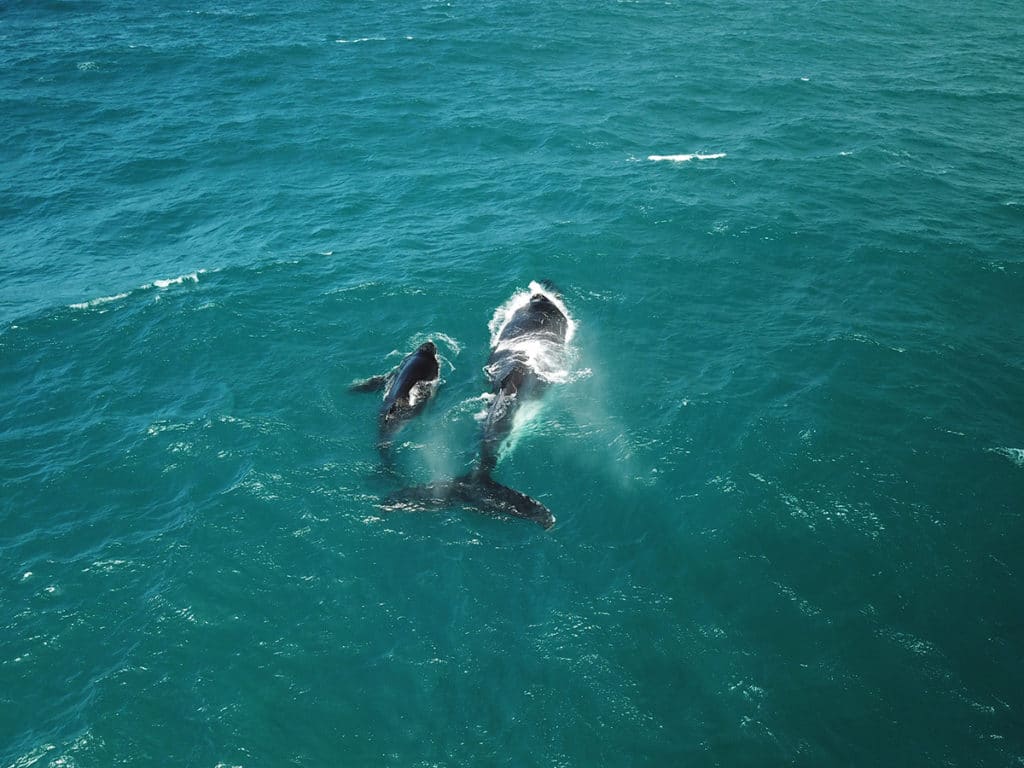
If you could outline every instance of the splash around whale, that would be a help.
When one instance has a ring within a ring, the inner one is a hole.
[[[533,521],[547,529],[554,525],[555,517],[545,505],[530,496],[502,484],[493,478],[500,452],[514,430],[516,417],[525,404],[538,401],[551,384],[563,382],[568,378],[566,354],[567,344],[575,335],[576,326],[559,294],[552,286],[532,282],[528,291],[517,294],[496,311],[490,323],[491,349],[485,371],[490,386],[488,406],[482,420],[479,454],[476,465],[471,471],[457,478],[403,489],[388,496],[383,505],[385,509],[430,510],[461,503],[492,514],[509,515]]]

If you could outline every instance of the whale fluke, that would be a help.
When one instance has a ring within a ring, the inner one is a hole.
[[[431,510],[450,506],[454,503],[462,503],[480,510],[498,515],[506,514],[533,521],[548,530],[555,524],[555,518],[548,508],[538,501],[525,494],[495,481],[486,470],[479,469],[451,480],[409,487],[391,494],[385,498],[382,506],[388,510],[401,509],[419,511]]]

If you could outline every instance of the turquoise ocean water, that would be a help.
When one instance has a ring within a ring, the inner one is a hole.
[[[1020,766],[1024,761],[1024,420],[1024,30],[1019,3],[655,2],[544,2],[238,3],[4,0],[0,15],[0,766]],[[423,514],[382,511],[379,500],[400,485],[464,473],[474,461],[491,319],[505,302],[541,278],[557,283],[576,324],[568,370],[513,435],[495,476],[545,503],[559,519],[553,530],[458,509]],[[386,370],[428,337],[439,344],[444,382],[424,414],[399,435],[396,479],[378,470],[374,397],[348,393],[350,382]]]

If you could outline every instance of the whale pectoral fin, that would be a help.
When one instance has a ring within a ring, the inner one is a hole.
[[[366,392],[379,391],[385,387],[388,377],[385,375],[378,375],[359,382],[355,382],[350,386],[349,391],[356,392]]]

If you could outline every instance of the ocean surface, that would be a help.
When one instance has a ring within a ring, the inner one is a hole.
[[[0,767],[35,766],[1024,766],[1024,30],[1020,3],[828,2],[534,0],[248,3],[2,0],[0,21]],[[576,326],[565,370],[511,435],[494,476],[552,509],[554,529],[458,507],[434,512],[386,511],[380,501],[400,487],[464,474],[476,461],[491,326],[507,303],[543,279],[557,286]],[[428,338],[443,355],[437,395],[395,443],[396,475],[380,471],[375,396],[348,392],[351,382],[387,371]]]

